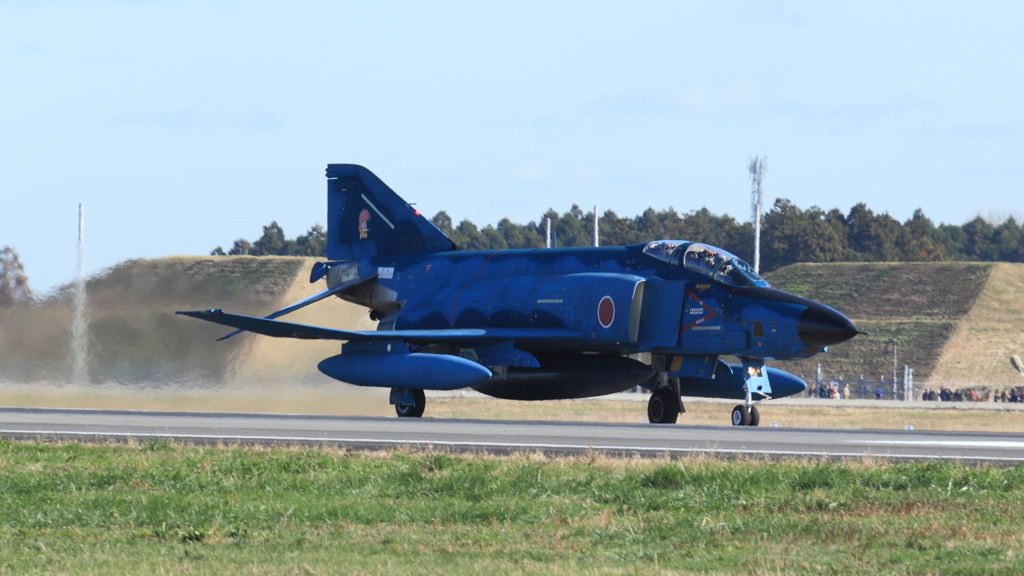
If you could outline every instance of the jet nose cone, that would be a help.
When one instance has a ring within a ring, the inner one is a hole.
[[[837,344],[849,340],[860,332],[852,321],[837,311],[821,304],[814,303],[805,310],[799,317],[797,323],[797,331],[801,340],[809,347],[823,347]]]

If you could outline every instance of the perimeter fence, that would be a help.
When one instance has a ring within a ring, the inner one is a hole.
[[[869,379],[862,375],[855,379],[846,378],[841,374],[833,378],[824,377],[819,364],[814,380],[809,383],[805,396],[815,398],[870,399],[908,401],[913,400],[959,402],[1001,402],[1024,403],[1024,386],[1016,383],[988,383],[966,382],[927,381],[916,383],[913,378],[913,369],[905,365],[902,378],[888,378],[881,376],[877,379]]]

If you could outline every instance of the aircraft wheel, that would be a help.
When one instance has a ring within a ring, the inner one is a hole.
[[[398,417],[406,417],[417,418],[422,417],[425,407],[425,394],[423,390],[416,389],[411,391],[415,403],[411,405],[399,404],[395,405],[396,412]]]
[[[744,405],[737,405],[732,412],[732,424],[735,426],[745,426],[750,424],[750,415],[747,411]]]
[[[751,406],[750,411],[750,420],[748,424],[750,426],[758,426],[759,422],[759,412],[756,406]]]
[[[648,407],[648,419],[650,423],[658,424],[671,423],[676,423],[680,411],[678,398],[670,388],[661,388],[655,390],[650,397]]]

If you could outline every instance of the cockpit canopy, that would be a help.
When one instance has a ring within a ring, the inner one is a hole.
[[[719,248],[699,243],[680,240],[659,240],[647,244],[642,251],[647,255],[675,266],[682,266],[690,270],[704,275],[724,284],[737,287],[754,286],[768,286],[767,282],[755,272],[752,266],[734,255]]]

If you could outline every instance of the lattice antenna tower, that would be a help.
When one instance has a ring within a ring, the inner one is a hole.
[[[763,176],[768,167],[768,158],[753,157],[752,159],[748,158],[748,169],[752,180],[751,199],[751,218],[754,229],[754,260],[753,264],[755,272],[759,273],[760,255],[760,246],[761,218],[763,202],[762,201],[762,186]]]

